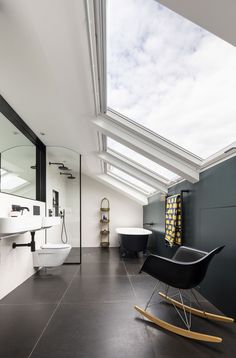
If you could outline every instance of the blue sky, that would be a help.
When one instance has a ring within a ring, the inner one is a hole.
[[[236,110],[234,94],[236,93],[236,48],[152,0],[108,0],[108,34],[107,45],[108,79],[108,105],[112,108],[172,141],[200,156],[205,158],[236,140]]]

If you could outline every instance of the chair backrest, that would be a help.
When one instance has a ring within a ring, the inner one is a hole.
[[[194,267],[195,265],[196,270],[194,270],[194,278],[196,278],[192,281],[195,282],[193,287],[197,286],[204,278],[206,274],[208,267],[211,261],[215,255],[222,251],[225,246],[220,246],[211,251],[201,258],[194,262],[193,263]]]
[[[154,255],[148,256],[143,265],[140,272],[145,272],[168,285],[178,288],[183,289],[190,289],[196,287],[204,278],[207,271],[209,265],[214,256],[220,252],[225,246],[222,246],[215,249],[208,253],[203,251],[193,249],[185,247],[180,247],[172,259],[168,259],[160,256]]]

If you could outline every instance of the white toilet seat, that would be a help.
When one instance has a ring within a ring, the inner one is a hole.
[[[71,245],[67,244],[58,244],[48,243],[43,245],[42,244],[41,249],[66,249],[71,248]]]

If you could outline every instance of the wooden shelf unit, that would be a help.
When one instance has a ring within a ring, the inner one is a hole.
[[[101,215],[100,222],[100,246],[103,248],[108,248],[110,244],[109,239],[110,231],[109,227],[110,219],[110,204],[108,199],[107,198],[103,198],[101,201],[100,214]]]

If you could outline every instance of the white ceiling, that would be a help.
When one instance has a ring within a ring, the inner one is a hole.
[[[236,44],[235,18],[236,10],[236,0],[168,0],[158,0],[158,2],[202,27],[235,46]]]
[[[98,149],[96,133],[90,128],[90,121],[94,116],[95,111],[88,42],[87,35],[86,17],[84,1],[70,0],[42,0],[38,1],[24,0],[1,0],[0,5],[0,42],[1,46],[0,67],[0,92],[6,100],[41,139],[47,145],[67,147],[86,155]],[[92,165],[88,164],[95,172],[100,170],[99,160],[92,159]],[[39,132],[47,133],[42,137]]]

